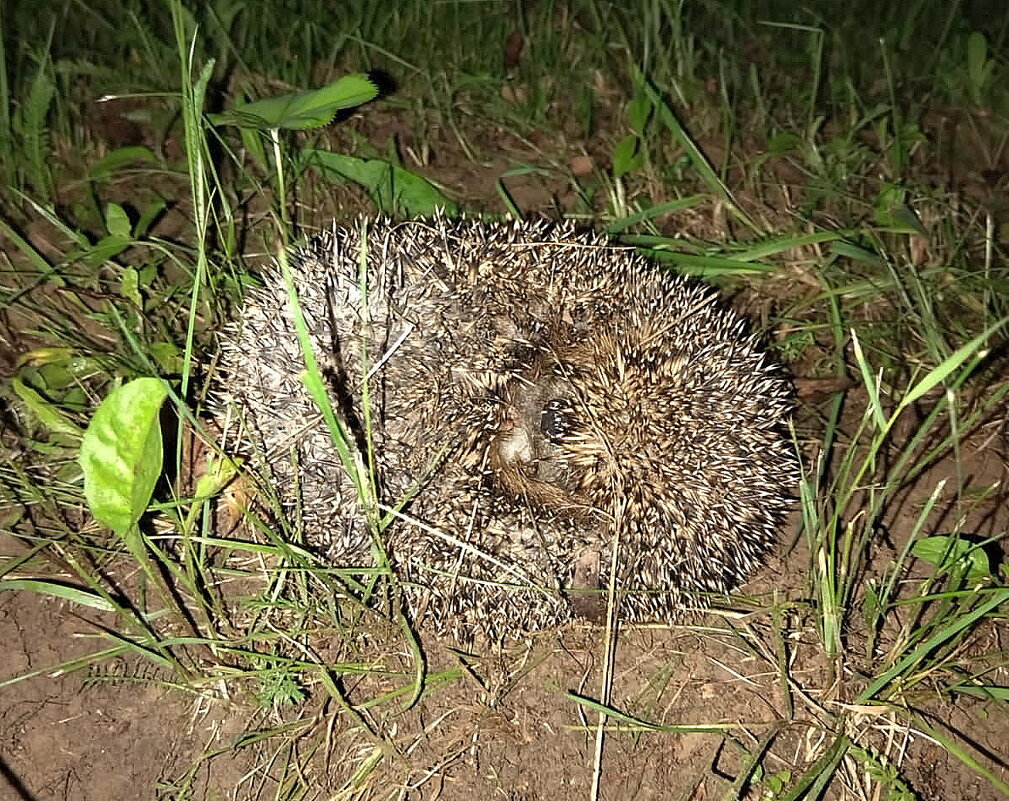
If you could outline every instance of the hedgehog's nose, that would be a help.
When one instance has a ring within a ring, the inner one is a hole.
[[[570,401],[563,399],[552,399],[546,403],[540,414],[540,430],[551,443],[558,444],[571,432],[574,426],[574,409]]]

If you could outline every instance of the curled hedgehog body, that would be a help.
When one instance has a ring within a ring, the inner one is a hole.
[[[405,517],[384,531],[386,545],[414,615],[464,643],[480,637],[495,640],[559,624],[575,615],[599,620],[613,562],[621,620],[675,622],[705,605],[705,595],[729,591],[752,573],[774,544],[795,478],[795,465],[783,428],[789,412],[789,390],[735,313],[720,304],[713,290],[668,272],[633,252],[566,224],[463,221],[436,218],[399,224],[378,220],[325,233],[294,255],[294,281],[332,401],[361,448],[372,437],[379,497],[391,507],[406,497]],[[372,542],[358,499],[316,406],[299,380],[304,364],[283,279],[274,273],[249,297],[238,325],[223,337],[224,392],[228,414],[242,423],[240,450],[257,456],[284,506],[299,510],[307,543],[341,566],[370,565]],[[369,415],[361,401],[367,380]]]

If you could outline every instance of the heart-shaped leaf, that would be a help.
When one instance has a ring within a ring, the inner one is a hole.
[[[82,437],[79,460],[83,472],[85,497],[95,519],[124,538],[145,511],[162,468],[162,437],[159,418],[160,409],[167,393],[167,387],[163,379],[147,377],[134,380],[114,390],[97,409]]]

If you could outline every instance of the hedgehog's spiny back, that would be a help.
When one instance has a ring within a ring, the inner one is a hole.
[[[734,314],[720,305],[710,290],[673,276],[625,249],[606,247],[593,235],[543,223],[486,223],[437,219],[398,224],[371,222],[366,233],[368,310],[363,309],[359,270],[362,228],[336,229],[297,254],[296,284],[339,408],[358,430],[363,423],[359,386],[370,370],[380,486],[387,504],[423,483],[407,511],[430,529],[398,524],[389,529],[389,544],[416,608],[456,636],[517,634],[567,619],[579,585],[580,568],[588,558],[606,566],[614,531],[620,530],[619,588],[627,593],[621,612],[634,620],[675,620],[686,606],[704,605],[698,593],[729,590],[747,576],[772,547],[795,470],[781,429],[788,412],[787,391]],[[298,378],[302,363],[281,280],[268,275],[264,289],[249,299],[240,329],[225,336],[226,387],[249,423],[249,448],[268,453],[267,466],[288,505],[299,487],[307,538],[343,565],[367,563],[369,539],[329,438]],[[291,447],[298,456],[298,479],[289,457]]]

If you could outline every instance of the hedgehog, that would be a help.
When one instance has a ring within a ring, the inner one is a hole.
[[[791,405],[789,384],[739,316],[711,289],[570,223],[485,221],[438,216],[405,222],[369,218],[327,231],[292,253],[293,281],[332,404],[365,462],[371,453],[375,490],[384,510],[396,509],[397,519],[380,534],[414,620],[462,643],[508,640],[579,618],[599,623],[605,615],[612,570],[617,619],[623,622],[676,624],[708,606],[710,596],[733,590],[766,560],[791,501],[797,468],[786,431]],[[222,334],[220,419],[238,431],[229,449],[249,456],[276,495],[282,514],[297,515],[305,545],[336,566],[374,570],[374,536],[327,425],[300,379],[305,367],[284,280],[275,268],[249,296],[237,323]]]

